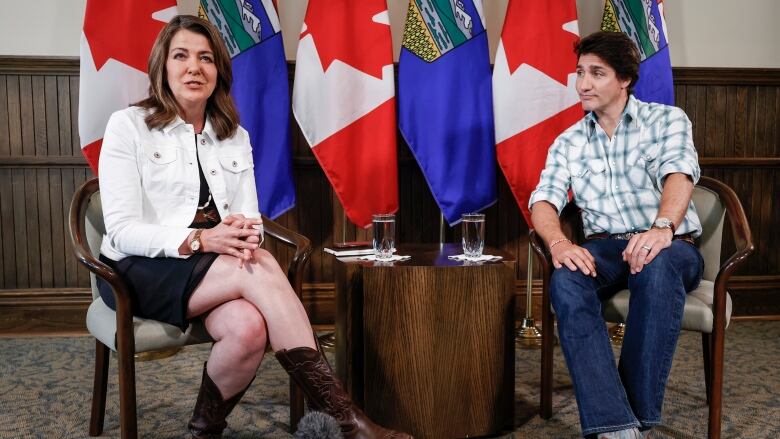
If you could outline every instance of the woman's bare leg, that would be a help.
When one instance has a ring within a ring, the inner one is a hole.
[[[315,348],[312,330],[304,308],[275,259],[271,254],[261,248],[254,251],[254,261],[239,268],[239,260],[229,255],[220,255],[212,265],[203,279],[190,298],[187,309],[188,316],[195,316],[203,314],[226,302],[238,299],[243,299],[255,306],[265,319],[268,339],[274,351],[299,347]]]
[[[209,333],[215,341],[210,354],[207,365],[207,372],[212,381],[216,384],[225,400],[230,398],[247,387],[255,375],[264,355],[267,342],[267,333],[265,320],[256,307],[244,299],[235,299],[219,305],[207,314],[203,320]]]

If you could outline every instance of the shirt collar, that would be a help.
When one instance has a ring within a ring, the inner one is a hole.
[[[209,116],[207,114],[206,119],[202,133],[211,142],[216,142],[217,136],[214,130]],[[175,119],[161,129],[166,134],[170,133],[173,130],[183,126],[187,125],[185,121],[181,117],[177,115]]]
[[[633,95],[629,95],[627,102],[620,119],[626,123],[638,123],[638,101]],[[589,139],[594,133],[598,119],[595,113],[591,111],[586,114],[585,119],[587,123],[587,133]]]

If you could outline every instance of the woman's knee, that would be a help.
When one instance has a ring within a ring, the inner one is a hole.
[[[235,344],[245,350],[245,355],[253,355],[264,351],[268,340],[266,324],[265,319],[257,308],[246,300],[235,300],[229,318],[230,318],[229,327],[227,331],[226,337],[230,337]]]

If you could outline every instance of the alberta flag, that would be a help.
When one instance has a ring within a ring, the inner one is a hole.
[[[398,93],[400,130],[420,166],[434,197],[450,226],[459,222],[461,214],[479,211],[493,204],[497,200],[496,172],[491,75],[487,36],[482,15],[482,4],[480,0],[410,0],[399,63],[399,88]]]
[[[606,0],[601,27],[603,31],[623,32],[630,36],[639,49],[641,63],[638,81],[633,92],[637,99],[646,102],[654,102],[670,105],[674,105],[674,93],[672,72],[665,21],[664,22],[662,0]]]
[[[274,219],[295,205],[295,191],[291,163],[288,74],[279,22],[272,0],[246,0],[239,2],[232,0],[200,0],[199,16],[208,20],[218,28],[232,58],[233,77],[232,92],[240,117],[240,123],[249,133],[253,151],[255,179],[259,198],[260,212]]]

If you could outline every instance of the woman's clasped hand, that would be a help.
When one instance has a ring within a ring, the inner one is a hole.
[[[201,236],[203,251],[230,255],[239,259],[241,265],[253,261],[254,250],[258,249],[262,241],[262,218],[247,218],[240,214],[231,214],[223,219],[219,224],[212,228],[204,230]]]

